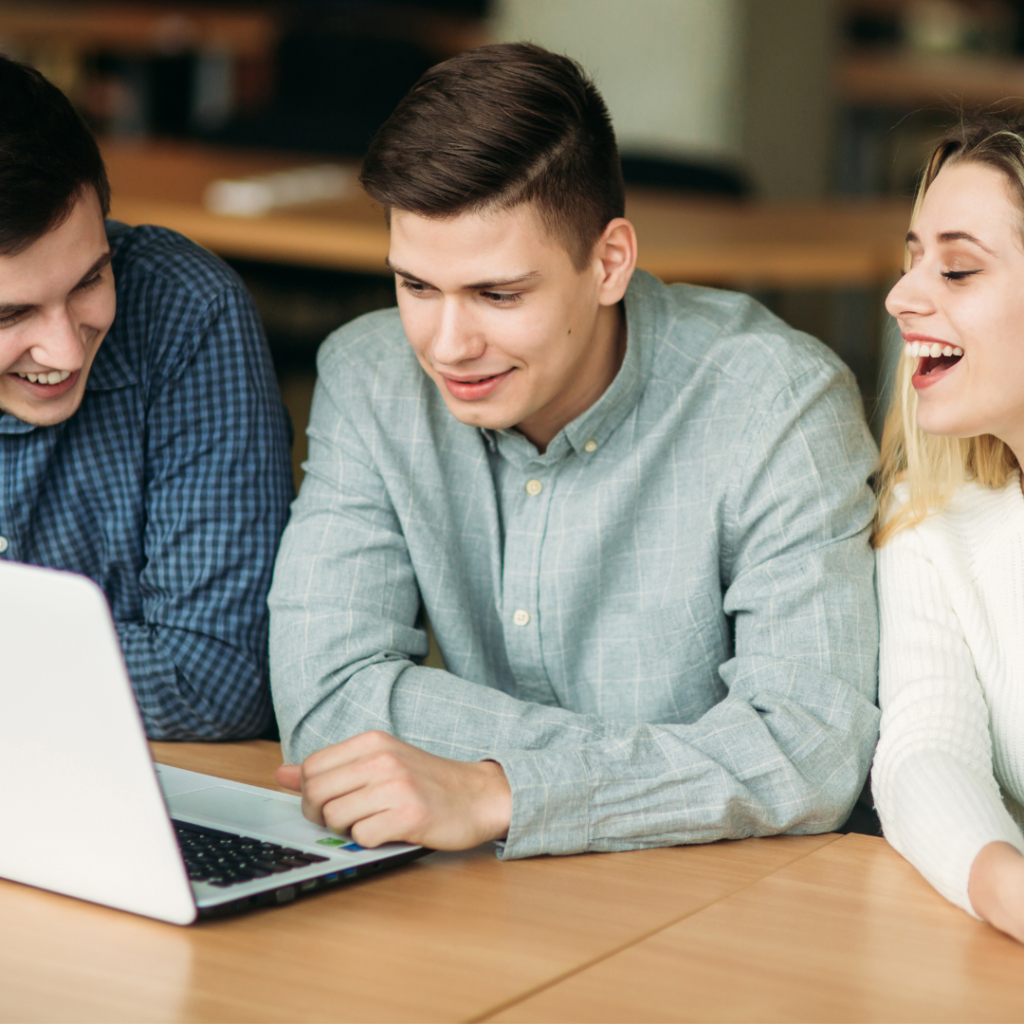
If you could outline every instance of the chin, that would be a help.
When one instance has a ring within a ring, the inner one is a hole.
[[[453,401],[445,401],[448,409],[455,419],[464,424],[475,428],[496,431],[509,429],[517,423],[519,419],[503,415],[497,410],[490,410],[467,403],[457,403]]]
[[[80,403],[80,396],[75,396],[73,401],[61,402],[52,407],[46,407],[24,406],[20,403],[9,404],[0,402],[0,410],[12,416],[21,421],[36,427],[49,427],[54,426],[70,418],[78,410]]]
[[[978,436],[992,432],[985,426],[972,421],[966,417],[962,417],[939,411],[922,410],[918,408],[917,425],[923,432],[929,435],[956,438],[968,438]]]

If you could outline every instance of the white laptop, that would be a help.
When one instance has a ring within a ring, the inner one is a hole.
[[[82,576],[0,561],[0,877],[178,924],[260,906],[289,902],[302,894],[337,885],[416,858],[428,850],[395,843],[371,851],[303,819],[299,797],[153,763],[106,599],[98,586]]]

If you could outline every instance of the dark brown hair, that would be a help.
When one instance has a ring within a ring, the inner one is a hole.
[[[366,191],[390,213],[393,208],[439,219],[490,208],[506,209],[533,201],[547,229],[564,244],[577,270],[582,270],[607,223],[624,214],[624,192],[620,161],[610,117],[601,95],[577,62],[534,45],[520,43],[484,46],[461,54],[428,70],[378,131],[364,161],[361,180]]]
[[[63,93],[32,68],[0,55],[0,255],[16,255],[67,218],[84,188],[94,187],[104,216],[109,212],[110,191],[102,158],[92,134]]]

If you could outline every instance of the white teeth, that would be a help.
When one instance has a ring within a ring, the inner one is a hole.
[[[939,358],[942,353],[942,346],[937,343],[933,343],[930,347],[930,351],[929,353],[932,358]]]
[[[953,356],[963,356],[963,350],[958,347],[953,347]]]
[[[942,351],[942,355],[945,357],[949,357],[953,355],[953,350],[951,346],[945,346]]]
[[[46,373],[17,373],[18,376],[33,383],[38,383],[48,385],[54,385],[62,382],[68,379],[71,375],[71,371],[50,371]]]

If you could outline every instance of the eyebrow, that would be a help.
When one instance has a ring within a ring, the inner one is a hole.
[[[72,290],[80,287],[112,261],[112,253],[108,250],[99,257],[81,277]],[[34,308],[34,304],[28,303],[9,303],[0,305],[0,317],[5,317],[28,311]]]
[[[520,284],[540,276],[540,272],[532,271],[509,278],[477,282],[465,285],[462,289],[472,291],[487,290]],[[433,287],[435,286],[411,273],[403,270],[391,263],[390,259],[386,258],[385,263],[394,273],[408,280]]]
[[[974,244],[989,254],[994,256],[996,254],[976,237],[965,231],[949,231],[940,233],[936,239],[941,243],[947,243],[957,241],[966,241]],[[919,237],[912,231],[907,233],[906,240],[907,243],[920,243]]]

